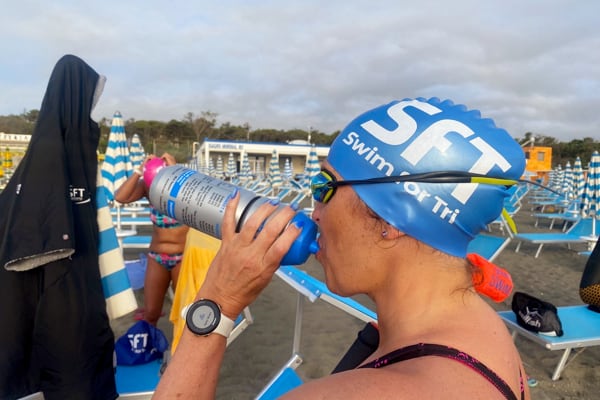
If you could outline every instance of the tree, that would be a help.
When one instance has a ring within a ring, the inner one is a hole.
[[[170,120],[165,126],[163,132],[166,138],[170,141],[178,145],[182,142],[186,140],[190,140],[194,138],[194,133],[191,127],[186,122],[174,120]]]
[[[192,112],[185,113],[183,120],[189,124],[194,132],[195,136],[197,142],[201,142],[203,138],[207,137],[211,137],[212,130],[215,126],[218,114],[210,111],[202,111],[200,117],[196,118]]]
[[[39,111],[37,110],[33,110],[28,113],[24,113],[19,115],[0,116],[0,132],[20,134],[32,134]],[[34,115],[35,119],[31,119]]]
[[[39,110],[33,109],[35,110],[25,111],[20,115],[26,120],[26,121],[32,124],[35,124],[39,115]]]

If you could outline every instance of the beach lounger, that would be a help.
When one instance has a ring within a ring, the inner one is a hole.
[[[148,363],[130,366],[118,365],[116,368],[115,378],[117,390],[119,394],[119,399],[136,400],[150,400],[159,382],[163,363],[163,359],[158,359]],[[242,314],[236,319],[234,328],[230,336],[227,341],[227,347],[231,343],[253,322],[249,308],[245,308]]]
[[[592,222],[591,218],[582,218],[573,224],[573,226],[563,233],[520,233],[515,235],[514,239],[518,241],[517,247],[515,248],[515,252],[519,252],[522,242],[528,242],[539,245],[535,254],[536,259],[539,255],[545,243],[546,244],[567,244],[570,249],[570,244],[575,243],[589,243],[589,239],[585,238],[592,234]]]
[[[160,379],[160,371],[163,362],[162,358],[145,364],[129,366],[117,366],[115,376],[117,391],[119,395],[118,399],[137,400],[150,400]]]
[[[132,217],[127,217],[121,216],[120,218],[113,216],[112,219],[113,223],[116,228],[121,229],[125,226],[128,227],[147,226],[151,226],[152,222],[148,216]]]
[[[324,283],[305,272],[293,266],[281,266],[275,274],[297,291],[298,295],[296,310],[296,316],[291,357],[269,382],[258,395],[255,399],[262,400],[271,400],[276,399],[288,391],[302,384],[302,380],[294,370],[302,364],[303,360],[300,354],[301,331],[304,302],[304,297],[312,302],[320,299],[365,322],[376,322],[377,317],[374,311],[352,299],[340,296],[330,291]]]
[[[307,273],[293,266],[281,266],[276,273],[280,278],[294,288],[297,292],[313,302],[320,299],[363,321],[366,322],[376,322],[377,318],[376,313],[358,302],[350,298],[340,296],[330,291],[327,287],[325,283],[313,277]]]
[[[129,236],[122,238],[122,242],[121,244],[123,249],[146,249],[149,247],[151,240],[151,236],[147,235],[132,235],[134,236]]]
[[[509,218],[511,218],[520,211],[522,203],[521,202],[522,196],[521,194],[526,192],[519,191],[515,189],[514,193],[508,198],[504,202],[503,209],[503,213],[498,216],[495,220],[488,224],[488,231],[491,232],[492,230],[492,226],[497,225],[502,233],[510,237],[513,237],[513,233],[507,220],[505,214],[506,213]]]
[[[580,201],[572,201],[569,205],[564,211],[551,213],[534,213],[533,215],[536,219],[534,226],[538,228],[539,221],[542,219],[550,220],[549,230],[553,228],[554,224],[557,220],[563,221],[563,228],[562,226],[563,233],[566,229],[568,222],[574,222],[578,221],[581,217],[580,212]]]
[[[579,349],[578,354],[587,347],[600,345],[600,314],[590,310],[586,305],[558,307],[558,315],[561,321],[564,333],[563,337],[557,337],[541,335],[527,330],[521,327],[516,321],[516,317],[514,311],[502,311],[498,313],[512,332],[513,338],[520,335],[552,351],[559,350],[563,350],[563,353],[559,361],[552,374],[552,380],[558,380],[569,362],[569,357],[573,349]]]
[[[299,355],[294,355],[267,385],[259,395],[254,399],[259,400],[275,400],[294,388],[304,383],[300,376],[296,373],[295,369],[302,363],[302,361]]]
[[[476,253],[485,258],[491,262],[498,256],[511,241],[511,237],[501,237],[484,234],[478,234],[469,244],[467,250],[468,253]]]

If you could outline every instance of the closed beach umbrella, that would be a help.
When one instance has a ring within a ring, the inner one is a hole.
[[[309,188],[311,179],[320,172],[320,165],[318,157],[316,150],[316,146],[312,145],[306,161],[304,173],[305,177],[304,187]]]
[[[553,190],[560,191],[562,186],[563,174],[562,166],[560,164],[551,172],[553,172],[550,180],[550,185],[549,185]]]
[[[288,183],[291,179],[293,174],[293,172],[290,160],[289,158],[286,158],[284,165],[283,176],[284,178]]]
[[[574,195],[576,199],[581,199],[584,191],[585,185],[585,181],[583,171],[582,163],[580,157],[577,157],[574,163],[573,168],[573,187]]]
[[[123,119],[119,111],[116,111],[113,117],[104,161],[101,169],[103,184],[107,191],[107,197],[109,201],[113,201],[115,192],[128,178],[132,174],[133,170],[128,148]]]
[[[202,158],[200,159],[199,172],[206,175],[209,175],[208,160],[206,159],[202,159]]]
[[[215,177],[216,177],[216,172],[213,160],[214,159],[210,158],[208,160],[208,175]]]
[[[239,175],[240,180],[242,181],[246,181],[250,179],[252,174],[251,168],[250,166],[248,154],[245,151],[242,156],[241,167]]]
[[[597,237],[596,226],[596,220],[598,217],[598,211],[600,199],[600,155],[597,150],[592,155],[584,192],[582,200],[582,209],[584,217],[589,216],[593,217],[592,222],[592,236]]]
[[[215,173],[217,178],[222,179],[224,176],[224,163],[222,158],[220,154],[217,159],[216,165],[216,169]]]
[[[130,158],[133,168],[141,167],[145,156],[145,152],[138,134],[134,134],[132,138],[130,148],[129,150],[130,154]]]
[[[229,153],[227,164],[227,175],[230,179],[236,177],[237,175],[237,168],[236,164],[235,157],[233,153]]]
[[[564,199],[567,200],[573,198],[573,174],[570,162],[567,162],[564,171],[562,184],[562,188],[561,190],[564,196]]]
[[[279,165],[279,158],[276,150],[274,148],[271,158],[269,166],[268,179],[272,187],[281,186],[283,181],[281,175],[281,171]]]

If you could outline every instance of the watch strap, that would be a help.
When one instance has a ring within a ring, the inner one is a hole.
[[[208,300],[209,301],[217,305],[219,309],[219,322],[213,331],[206,334],[205,336],[215,333],[225,337],[228,339],[235,325],[235,321],[229,318],[220,312],[220,306],[215,302],[211,300]],[[194,303],[191,303],[181,309],[180,315],[186,322],[187,327],[187,315],[189,310]],[[198,301],[206,300],[208,299],[202,299]]]
[[[225,338],[229,338],[234,327],[235,323],[233,320],[227,317],[221,313],[220,322],[212,333],[215,333],[225,337]]]

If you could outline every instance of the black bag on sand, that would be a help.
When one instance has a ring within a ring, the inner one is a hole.
[[[557,308],[552,304],[525,293],[521,292],[515,292],[512,301],[512,310],[516,315],[516,319],[519,325],[528,330],[540,334],[550,336],[563,336],[562,324],[558,315]]]

